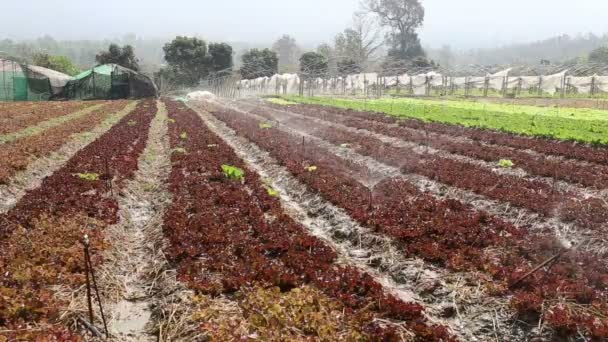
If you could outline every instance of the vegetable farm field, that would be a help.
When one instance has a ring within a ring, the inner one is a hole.
[[[0,103],[0,342],[109,340],[126,341],[600,341],[608,339],[608,151],[608,115],[605,111],[561,108],[558,115],[551,109],[414,100],[364,100],[292,96],[270,99],[257,98],[180,100],[171,98],[113,101]]]
[[[581,108],[541,107],[533,106],[475,102],[464,100],[429,100],[412,98],[353,99],[349,98],[311,97],[285,96],[283,101],[311,104],[327,105],[340,108],[378,112],[404,118],[412,118],[432,122],[461,125],[468,127],[491,129],[511,133],[590,143],[608,143],[608,112],[604,110]]]

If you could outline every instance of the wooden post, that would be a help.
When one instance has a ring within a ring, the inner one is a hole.
[[[88,238],[85,250],[85,257],[88,264],[88,269],[90,273],[93,284],[94,290],[95,290],[99,306],[100,312],[104,326],[106,337],[109,337],[109,331],[107,325],[107,323],[103,309],[101,297],[98,288],[95,275],[90,256],[89,249]],[[92,320],[90,324],[93,324]]]
[[[400,94],[400,84],[399,75],[397,75],[396,78],[396,93],[397,95]]]
[[[521,92],[523,81],[521,77],[519,77],[518,80],[518,87],[516,93],[517,97],[518,96],[522,93]]]
[[[489,88],[490,78],[487,74],[484,80],[484,97],[487,97],[489,92]]]
[[[85,263],[86,289],[87,296],[87,300],[89,315],[89,322],[94,325],[94,315],[92,306],[91,285],[90,280],[89,273],[88,250],[88,236],[85,234],[83,244],[83,253]]]
[[[410,75],[409,91],[410,95],[413,95],[414,94],[413,85],[413,77],[411,76]]]

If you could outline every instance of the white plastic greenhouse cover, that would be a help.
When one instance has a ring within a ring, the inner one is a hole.
[[[30,65],[28,65],[25,67],[35,74],[43,75],[42,76],[49,79],[52,88],[54,92],[60,91],[67,83],[73,79],[73,77],[57,71],[42,67]]]
[[[590,93],[592,89],[608,93],[608,76],[600,76],[596,75],[587,77],[567,76],[567,69],[556,74],[541,76],[510,76],[511,68],[484,76],[462,77],[453,77],[435,72],[430,72],[425,74],[411,75],[405,74],[381,77],[376,73],[365,73],[353,74],[343,77],[338,77],[327,80],[319,78],[305,81],[306,86],[314,87],[318,92],[329,92],[344,88],[348,92],[363,92],[367,87],[378,85],[393,87],[398,85],[403,88],[410,87],[415,95],[426,95],[430,87],[442,87],[447,86],[459,88],[480,89],[487,88],[502,92],[506,89],[528,89],[535,88],[549,94],[554,94],[562,88],[567,87],[574,89],[579,93]],[[239,85],[242,90],[258,93],[273,93],[277,91],[289,94],[297,94],[300,90],[301,80],[297,74],[276,74],[271,77],[260,77],[255,79],[239,81]]]
[[[542,77],[541,82],[541,89],[545,92],[551,94],[555,94],[559,89],[563,87],[564,80],[567,69],[559,73]]]

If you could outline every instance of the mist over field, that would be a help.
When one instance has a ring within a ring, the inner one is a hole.
[[[283,33],[295,36],[304,45],[316,45],[331,38],[349,24],[352,13],[360,8],[359,0],[320,0],[298,1],[269,0],[253,1],[246,0],[212,1],[181,0],[162,2],[138,0],[127,1],[111,0],[96,5],[87,1],[65,0],[51,1],[31,0],[26,3],[10,1],[2,5],[4,13],[14,13],[0,20],[1,38],[22,39],[37,38],[46,34],[62,40],[99,39],[117,39],[130,32],[147,39],[158,38],[170,38],[176,35],[199,35],[209,39],[235,42],[270,43]],[[600,0],[582,0],[575,3],[563,0],[514,0],[510,1],[494,0],[466,0],[460,1],[422,0],[427,15],[420,34],[424,45],[436,48],[448,44],[457,49],[494,47],[506,44],[528,42],[563,34],[574,35],[588,33],[602,34],[608,30],[608,23],[603,15],[597,15],[608,10],[608,2]]]
[[[83,69],[94,65],[96,53],[113,43],[133,46],[144,69],[155,70],[164,63],[163,46],[178,35],[197,37],[209,42],[226,42],[233,48],[235,65],[240,66],[242,55],[251,48],[270,48],[284,35],[288,35],[296,41],[298,53],[317,50],[323,44],[334,45],[336,36],[353,26],[353,15],[364,11],[364,0],[303,1],[261,0],[202,1],[184,0],[165,2],[107,0],[95,7],[89,2],[70,0],[45,1],[31,0],[27,4],[11,1],[3,5],[3,12],[13,14],[4,17],[0,23],[0,54],[28,59],[38,52],[67,56]],[[512,1],[486,0],[447,1],[443,0],[419,0],[424,8],[424,20],[415,30],[426,56],[444,66],[529,64],[537,64],[541,59],[561,64],[586,56],[592,51],[608,43],[608,23],[600,13],[608,11],[608,2],[599,0],[582,0],[575,3],[563,0]],[[377,60],[387,53],[390,48],[386,42],[371,56]],[[387,31],[386,27],[380,29],[378,38],[382,40]]]

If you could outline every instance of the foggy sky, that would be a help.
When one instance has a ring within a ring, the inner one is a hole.
[[[6,0],[0,8],[5,14],[0,21],[0,38],[35,38],[48,34],[58,39],[97,39],[122,37],[125,33],[133,33],[144,38],[168,38],[178,35],[197,35],[213,40],[248,42],[255,44],[269,44],[284,33],[292,34],[301,44],[311,45],[330,40],[338,32],[348,26],[353,12],[359,9],[359,0],[176,0],[169,1],[137,0],[108,0],[97,2],[82,0]],[[421,0],[426,9],[427,16],[421,34],[423,45],[434,47],[448,44],[455,48],[489,47],[518,42],[529,42],[565,33],[573,35],[590,32],[601,34],[608,31],[608,0]]]

